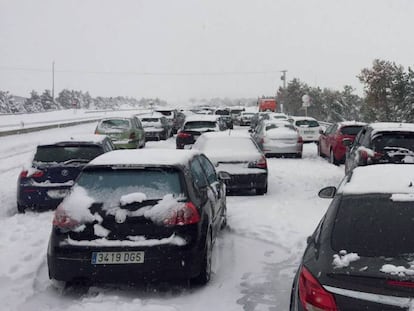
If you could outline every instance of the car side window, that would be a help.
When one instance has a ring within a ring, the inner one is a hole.
[[[193,179],[195,183],[198,188],[203,188],[207,186],[207,179],[199,161],[198,162],[197,158],[194,158],[190,164],[190,168]]]
[[[143,128],[142,125],[141,121],[137,118],[135,118],[135,119],[137,126],[138,129],[142,129]]]
[[[213,184],[213,183],[218,181],[215,169],[212,163],[204,156],[200,156],[199,158],[201,165],[203,168],[206,174],[209,184]]]
[[[333,132],[333,127],[334,129],[335,125],[330,125],[325,131],[325,135],[327,135]]]

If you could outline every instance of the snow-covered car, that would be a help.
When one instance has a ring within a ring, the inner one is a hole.
[[[224,122],[220,119],[220,115],[194,115],[187,118],[184,123],[183,127],[178,131],[176,138],[176,149],[183,149],[190,146],[194,144],[200,135],[206,132],[216,132],[221,131],[226,129]]]
[[[379,122],[369,124],[362,128],[353,142],[349,139],[343,139],[343,143],[349,147],[346,153],[345,164],[345,174],[350,173],[355,167],[363,165],[382,163],[414,163],[414,124],[410,123]]]
[[[109,136],[113,143],[117,149],[132,149],[143,148],[145,145],[145,135],[144,130],[139,120],[133,116],[131,117],[113,117],[105,118],[99,121],[97,125],[95,130],[95,134],[100,134]]]
[[[296,127],[299,132],[299,133],[302,138],[304,143],[308,143],[313,142],[318,143],[320,134],[321,127],[318,121],[315,119],[311,117],[298,117],[294,116],[296,117],[290,117],[289,121],[290,120],[292,124]]]
[[[239,118],[240,120],[239,122],[240,126],[250,125],[251,123],[251,121],[255,114],[254,112],[242,111]]]
[[[226,223],[226,198],[225,187],[221,178],[229,178],[225,173],[217,174],[214,166],[204,154],[190,150],[155,149],[157,150],[119,150],[97,157],[84,168],[71,192],[55,211],[47,256],[48,260],[49,277],[53,280],[68,282],[83,280],[93,283],[112,283],[116,282],[134,284],[164,279],[188,279],[198,283],[206,283],[210,279],[212,254],[217,236]]]
[[[255,190],[256,194],[261,195],[267,193],[268,183],[267,160],[256,144],[248,134],[240,134],[233,131],[231,132],[215,132],[202,134],[193,146],[193,148],[206,154],[216,167],[217,172],[223,171],[229,173],[231,178],[225,181],[227,191],[246,190]]]
[[[289,156],[298,158],[302,158],[303,142],[302,137],[294,126],[287,121],[278,121],[262,120],[251,135],[266,157],[277,156]]]
[[[307,240],[307,246],[293,283],[290,310],[409,310],[413,300],[414,269],[413,262],[414,246],[412,242],[414,211],[414,191],[413,186],[414,166],[405,164],[397,165],[380,164],[355,168],[352,175],[345,176],[339,187],[326,187],[319,192],[319,197],[333,199],[328,209],[314,232]]]
[[[148,114],[141,114],[135,115],[141,122],[145,132],[145,137],[147,141],[154,140],[158,141],[159,140],[165,140],[173,135],[172,122],[172,118],[170,122],[163,114],[157,112],[153,112]]]
[[[67,139],[42,144],[37,146],[33,159],[29,165],[21,171],[18,178],[17,187],[17,211],[23,213],[26,209],[35,210],[37,211],[56,208],[66,195],[84,166],[94,158],[106,152],[114,150],[115,148],[110,139],[104,135],[91,135],[72,136]]]

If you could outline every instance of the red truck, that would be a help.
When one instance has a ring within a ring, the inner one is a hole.
[[[269,111],[276,112],[277,104],[276,99],[274,98],[259,98],[257,103],[259,111],[260,112]]]

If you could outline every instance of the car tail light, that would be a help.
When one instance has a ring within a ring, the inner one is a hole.
[[[387,284],[394,286],[405,287],[410,288],[414,288],[414,284],[413,282],[405,281],[399,281],[389,280],[388,279]]]
[[[177,137],[180,138],[190,138],[191,136],[191,134],[181,132],[177,134]]]
[[[302,144],[303,144],[303,138],[300,136],[298,136],[297,143]]]
[[[69,216],[67,214],[61,205],[59,205],[57,209],[55,211],[53,221],[53,226],[57,227],[57,228],[69,230],[74,228],[79,225],[79,222],[73,219]]]
[[[134,132],[130,134],[129,139],[131,140],[135,140],[136,138],[136,136]]]
[[[306,268],[302,266],[299,278],[299,297],[302,305],[305,310],[312,311],[316,310],[321,311],[325,310],[334,311],[338,310],[336,304],[335,300],[333,295],[324,289],[320,284]]]
[[[383,154],[378,152],[374,152],[374,155],[372,156],[370,156],[368,152],[365,150],[361,150],[360,153],[361,158],[364,160],[368,160],[369,158],[380,159],[383,155]]]
[[[44,172],[40,170],[37,170],[30,174],[28,170],[22,170],[20,174],[20,178],[35,178],[42,177],[44,174]]]
[[[171,214],[168,218],[164,220],[164,224],[167,225],[186,225],[198,223],[200,220],[200,215],[197,209],[194,204],[190,202],[186,202],[185,204],[181,204],[178,208],[173,210]]]
[[[257,168],[266,169],[267,167],[267,162],[265,156],[261,156],[261,157],[258,161],[250,162],[249,161],[248,167],[251,168]]]

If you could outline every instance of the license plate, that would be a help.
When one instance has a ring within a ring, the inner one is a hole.
[[[311,131],[304,131],[304,134],[312,134],[315,132]]]
[[[48,196],[53,199],[59,199],[63,198],[68,194],[69,190],[67,189],[59,189],[55,190],[48,190],[47,193]]]
[[[134,252],[93,252],[91,262],[93,264],[135,264],[144,263],[144,251],[136,251]]]

